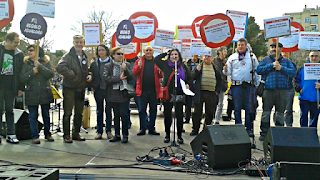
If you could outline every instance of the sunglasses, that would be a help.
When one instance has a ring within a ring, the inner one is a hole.
[[[318,57],[318,55],[311,55],[311,57]]]
[[[116,53],[116,55],[123,55],[123,53]]]

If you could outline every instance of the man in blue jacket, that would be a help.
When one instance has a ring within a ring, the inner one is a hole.
[[[295,88],[298,93],[299,91],[300,109],[300,126],[303,127],[317,127],[318,118],[319,114],[319,110],[317,106],[317,101],[319,101],[319,99],[317,99],[317,92],[320,88],[320,82],[317,80],[305,80],[304,67],[303,65],[299,70],[295,78]],[[305,64],[314,63],[319,63],[319,52],[315,51],[311,51],[309,54],[310,62],[306,62]],[[308,115],[310,111],[310,122],[308,116]]]
[[[275,106],[276,115],[275,120],[275,126],[284,126],[284,113],[288,99],[287,94],[290,87],[290,78],[295,77],[296,69],[289,59],[282,57],[281,53],[283,46],[281,43],[278,43],[278,60],[275,59],[276,55],[276,43],[270,44],[270,55],[265,57],[259,64],[256,71],[260,75],[265,76],[265,89],[262,96],[263,104],[263,112],[261,118],[260,131],[261,129],[259,140],[263,141],[270,127],[270,116],[273,106]]]

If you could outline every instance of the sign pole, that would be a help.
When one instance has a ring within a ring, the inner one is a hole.
[[[278,61],[278,38],[276,38],[276,56],[275,60]]]
[[[35,55],[35,61],[38,61],[39,57],[39,40],[36,40],[35,43],[36,47],[35,45],[35,53],[36,57]]]
[[[232,53],[236,52],[235,51],[235,42],[233,42],[233,48]]]

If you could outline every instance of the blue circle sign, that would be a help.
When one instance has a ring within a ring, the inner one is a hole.
[[[116,31],[116,38],[119,43],[123,45],[126,45],[130,43],[134,37],[135,32],[134,27],[130,20],[124,20],[119,23],[119,24]]]
[[[20,24],[20,29],[22,34],[29,39],[38,40],[45,36],[45,35],[47,31],[47,24],[44,18],[40,14],[34,13],[28,13],[21,19]]]

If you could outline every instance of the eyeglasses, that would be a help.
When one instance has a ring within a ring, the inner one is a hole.
[[[33,52],[35,50],[33,49],[29,49],[28,52]]]
[[[116,53],[116,55],[123,55],[123,53]]]
[[[318,57],[318,55],[311,55],[311,57]]]

